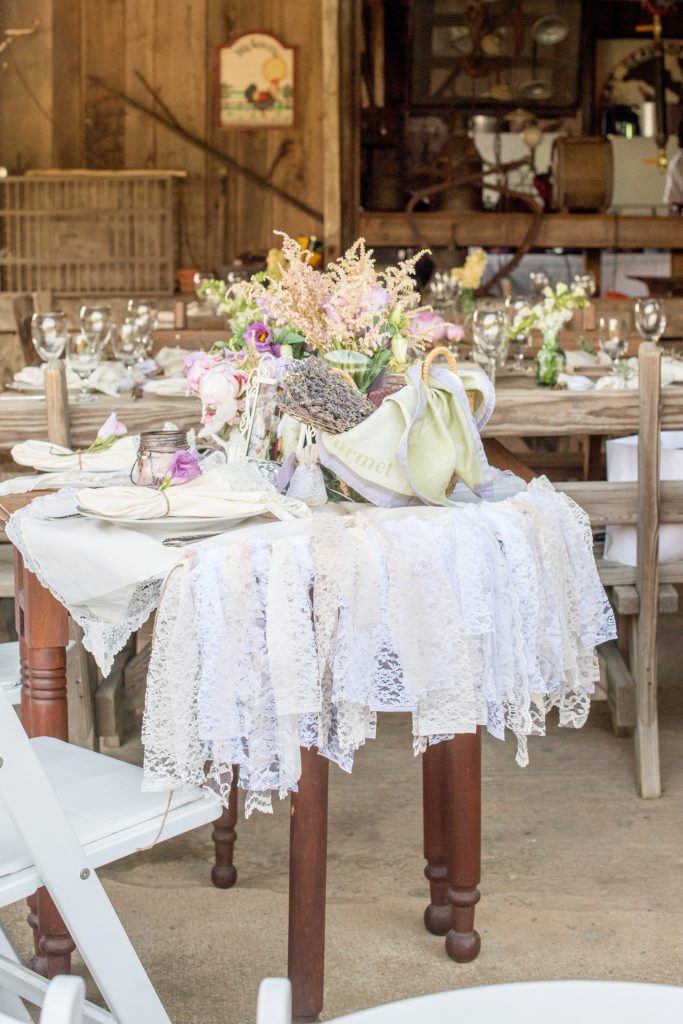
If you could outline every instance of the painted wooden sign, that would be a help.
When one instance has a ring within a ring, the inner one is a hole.
[[[218,62],[219,82],[218,118],[220,127],[248,129],[293,127],[295,111],[294,96],[295,51],[270,34],[258,32],[250,32],[219,48]]]

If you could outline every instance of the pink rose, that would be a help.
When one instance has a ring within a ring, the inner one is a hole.
[[[233,371],[228,363],[220,367],[215,366],[204,373],[198,387],[198,393],[202,403],[202,419],[204,427],[199,436],[205,436],[218,433],[225,427],[232,425],[237,421],[240,412],[239,399],[246,383],[247,375],[241,370]]]
[[[217,366],[225,361],[222,353],[217,353],[213,355],[202,354],[199,358],[193,360],[187,368],[186,373],[188,395],[199,396],[201,383],[205,375]],[[189,361],[190,360],[186,360],[186,365]]]

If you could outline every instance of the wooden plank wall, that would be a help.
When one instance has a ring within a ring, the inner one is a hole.
[[[321,226],[280,199],[264,191],[91,82],[91,74],[148,105],[154,104],[134,72],[140,71],[186,128],[264,176],[272,173],[272,182],[322,211],[322,72],[320,54],[321,0],[0,0],[0,28],[29,26],[36,17],[41,24],[34,36],[17,40],[4,52],[5,66],[0,69],[0,163],[16,173],[32,167],[85,167],[98,169],[175,168],[185,170],[179,265],[206,269],[218,266],[245,251],[263,251],[274,243],[272,232],[277,227],[292,233],[321,233]],[[270,31],[298,48],[296,128],[229,132],[216,126],[216,47],[234,35],[251,30]]]

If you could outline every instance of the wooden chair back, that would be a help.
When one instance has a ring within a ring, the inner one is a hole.
[[[677,597],[671,585],[683,582],[683,562],[660,564],[658,557],[660,523],[683,523],[683,482],[660,481],[660,432],[663,419],[666,426],[667,401],[661,390],[661,351],[652,343],[642,343],[639,350],[639,412],[638,481],[630,483],[588,482],[555,484],[556,488],[567,494],[586,510],[593,526],[631,524],[637,527],[637,565],[633,567],[597,560],[602,583],[612,588],[613,603],[624,624],[625,616],[631,616],[628,666],[621,663],[614,650],[608,652],[608,659],[621,683],[630,678],[634,690],[637,786],[641,797],[659,797],[661,793],[657,708],[657,627],[659,610],[675,610]]]

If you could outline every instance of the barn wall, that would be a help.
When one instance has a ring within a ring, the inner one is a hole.
[[[180,266],[215,267],[248,250],[262,251],[272,244],[272,230],[279,227],[291,233],[321,233],[321,225],[280,199],[268,193],[110,93],[93,78],[152,107],[155,103],[138,76],[140,72],[183,126],[314,208],[322,210],[322,102],[320,50],[321,0],[0,0],[0,28],[29,26],[36,17],[41,24],[34,36],[17,40],[2,54],[6,64],[0,72],[0,162],[14,172],[33,167],[84,167],[96,169],[172,168],[186,170],[181,231]],[[216,47],[238,33],[251,30],[270,31],[298,49],[297,78],[297,128],[244,131],[217,129],[215,67]]]

